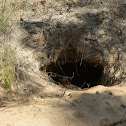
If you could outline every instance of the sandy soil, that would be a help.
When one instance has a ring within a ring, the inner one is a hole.
[[[62,26],[64,23],[66,26],[71,22],[79,24],[82,24],[86,22],[86,17],[91,18],[89,23],[97,24],[96,15],[95,13],[102,10],[104,13],[108,11],[106,8],[107,4],[104,0],[105,6],[103,9],[102,3],[97,0],[99,4],[95,3],[94,9],[91,9],[91,1],[85,0],[82,5],[81,1],[71,4],[69,0],[68,0],[66,4],[61,0],[60,2],[50,4],[50,0],[49,0],[43,4],[43,2],[39,0],[36,2],[33,0],[21,0],[23,1],[17,0],[17,3],[13,3],[14,0],[10,0],[8,3],[9,7],[14,6],[20,5],[20,9],[15,11],[11,20],[12,26],[8,32],[6,40],[12,47],[12,45],[16,46],[17,55],[20,60],[17,64],[24,71],[23,75],[19,71],[19,78],[24,81],[18,85],[18,95],[12,92],[12,96],[10,92],[5,93],[0,87],[0,126],[126,126],[126,91],[125,80],[119,85],[114,86],[110,87],[106,87],[101,85],[88,89],[80,90],[74,90],[66,89],[48,81],[44,79],[47,79],[40,73],[40,67],[39,60],[45,58],[41,64],[45,61],[50,59],[46,56],[50,53],[51,47],[47,50],[44,45],[43,40],[38,42],[38,38],[41,40],[40,36],[42,31],[41,26],[43,24],[48,26],[48,20],[51,18],[50,24],[55,23],[55,21],[61,17],[63,22]],[[126,41],[122,42],[125,38],[125,33],[122,33],[122,38],[120,40],[123,44],[120,44],[124,51],[120,50],[121,53],[123,53],[122,58],[125,62],[125,42]],[[123,67],[121,65],[122,72],[125,76],[125,63],[122,59]],[[55,27],[52,27],[52,34],[56,30]],[[120,78],[124,78],[120,72],[120,68],[119,71]],[[110,57],[110,61],[117,62]],[[32,81],[29,76],[32,72]],[[122,23],[122,28],[124,27],[125,23],[126,22]],[[112,57],[114,57],[115,52],[112,53]],[[22,22],[25,26],[20,25],[22,20]],[[117,49],[115,48],[116,52],[119,48],[117,45]],[[38,44],[38,48],[36,48],[37,42]],[[108,50],[108,46],[106,43],[106,47]],[[112,68],[112,72],[116,73]],[[102,36],[107,40],[107,37]],[[112,39],[112,42],[117,42]],[[100,43],[101,47],[104,44]],[[99,48],[102,50],[104,49],[104,45],[103,48]],[[93,44],[95,40],[93,37]],[[34,79],[39,78],[38,81]],[[109,44],[111,43],[106,40]],[[67,23],[67,18],[69,19]],[[58,41],[56,35],[56,40]],[[0,38],[2,41],[2,36]],[[104,39],[101,38],[100,41]],[[107,55],[105,57],[109,58]],[[42,51],[44,52],[42,55]],[[96,8],[99,7],[99,9]],[[105,21],[108,22],[108,20]],[[125,32],[125,30],[122,31]]]
[[[125,97],[126,91],[126,87],[119,85],[117,86],[110,87],[98,86],[94,87],[88,90],[82,91],[75,91],[69,90],[65,91],[63,95],[62,96],[58,95],[52,96],[54,95],[39,97],[33,97],[27,101],[19,103],[17,101],[3,104],[3,107],[0,108],[0,126],[125,126],[126,124],[126,101]]]

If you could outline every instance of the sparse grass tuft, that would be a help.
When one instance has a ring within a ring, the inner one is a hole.
[[[14,50],[11,50],[8,46],[4,46],[3,49],[3,51],[1,51],[0,58],[0,76],[2,79],[2,83],[3,81],[4,87],[8,88],[6,89],[11,89],[12,87],[13,82],[14,84],[15,78],[15,65],[14,61],[15,61],[14,57],[15,59],[14,54]],[[16,8],[11,11],[10,13],[8,12],[7,11],[7,7],[6,9],[5,2],[7,1],[3,0],[1,1],[0,2],[1,2],[0,15],[0,34],[2,34],[5,29],[7,25],[11,15],[12,15],[13,12]]]
[[[10,18],[13,13],[17,8],[14,8],[11,12],[7,12],[7,7],[6,9],[5,2],[7,1],[3,0],[1,1],[3,2],[0,1],[2,5],[3,6],[0,6],[1,7],[0,12],[0,35],[2,33],[8,23],[8,22]]]
[[[1,74],[4,85],[7,89],[11,89],[12,88],[12,84],[16,83],[15,82],[15,63],[14,59],[15,59],[14,55],[14,51],[13,51],[9,49],[7,49],[6,52],[5,52],[0,56],[0,60]]]
[[[4,3],[2,0],[2,6],[0,10],[0,34],[1,34],[6,25],[8,20],[10,16],[6,17],[5,16],[5,7],[3,3]]]

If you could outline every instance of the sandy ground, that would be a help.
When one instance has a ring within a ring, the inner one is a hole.
[[[52,97],[33,97],[29,101],[21,102],[23,103],[12,102],[5,105],[7,107],[1,107],[0,110],[0,126],[125,126],[126,124],[126,101],[125,97],[126,91],[126,87],[119,85],[118,86],[108,87],[101,86],[97,86],[87,90],[83,91],[76,91],[68,90],[64,92],[64,96],[61,97],[57,95],[58,96]]]
[[[26,96],[24,92],[23,100],[14,99],[10,101],[3,98],[1,99],[1,95],[2,93],[0,88],[0,126],[126,126],[126,87],[123,83],[120,85],[110,87],[106,87],[101,85],[91,88],[87,90],[71,90],[62,88],[52,83],[50,84],[46,81],[44,82],[42,78],[41,80],[29,82],[27,86],[25,81],[23,87],[20,85],[19,89],[26,91]],[[27,0],[20,1],[14,4],[12,3],[10,3],[14,0],[8,0],[8,4],[12,5],[8,7],[18,6],[16,4],[22,4],[19,10],[17,9],[12,18],[12,24],[15,24],[14,28],[11,32],[13,36],[9,36],[9,42],[15,46],[19,45],[20,40],[26,36],[30,34],[26,29],[22,29],[26,31],[21,31],[21,25],[17,26],[22,18],[25,22],[29,22],[28,28],[33,32],[30,28],[35,27],[36,31],[38,30],[34,23],[42,23],[42,19],[53,16],[52,21],[60,17],[66,17],[62,19],[67,25],[66,19],[69,14],[69,21],[74,21],[80,24],[82,23],[81,20],[77,20],[75,13],[77,15],[79,10],[85,13],[90,12],[92,19],[95,19],[92,14],[100,10],[98,10],[96,5],[96,9],[90,9],[90,2],[88,7],[84,7],[89,3],[87,1],[83,3],[84,8],[79,7],[74,10],[74,8],[72,9],[68,5],[72,5],[69,3],[66,7],[65,11],[61,0],[61,8],[59,2],[57,3],[58,5],[46,3],[44,6],[41,0],[38,4],[34,2],[34,0],[27,1]],[[28,64],[32,61],[34,63],[31,66],[39,62],[33,60],[33,56],[30,53],[35,51],[30,48],[24,48],[24,46],[19,46],[18,55],[21,59],[21,61],[25,61],[29,61]],[[51,8],[46,12],[45,12],[49,6],[53,6],[53,8],[49,7]],[[31,42],[33,42],[33,48],[35,41],[31,40],[33,41],[28,41],[32,46]],[[62,13],[66,13],[66,16],[62,16]],[[55,15],[52,15],[51,12],[55,13]],[[42,52],[40,49],[37,53]],[[35,70],[34,66],[31,70]],[[125,56],[125,52],[124,52],[123,59]],[[30,35],[28,39],[32,38]],[[107,8],[101,8],[104,10]],[[66,11],[70,11],[70,15],[68,12]],[[36,76],[40,76],[37,73]],[[22,66],[22,62],[20,66]],[[35,72],[39,69],[35,68],[37,69]],[[73,15],[74,13],[75,17]]]

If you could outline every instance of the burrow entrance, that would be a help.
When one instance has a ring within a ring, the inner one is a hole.
[[[99,85],[102,85],[102,79],[104,68],[102,65],[96,63],[92,63],[85,60],[80,59],[76,60],[76,55],[69,55],[72,53],[68,52],[67,53],[67,57],[65,54],[65,58],[61,56],[57,60],[56,62],[53,62],[48,65],[46,69],[47,74],[54,80],[56,84],[60,84],[67,88],[68,87],[71,85],[75,87],[80,87],[81,89],[88,88]],[[73,50],[72,52],[74,52]]]

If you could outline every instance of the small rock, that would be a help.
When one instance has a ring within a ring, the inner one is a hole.
[[[100,94],[97,90],[96,93],[96,94]]]

